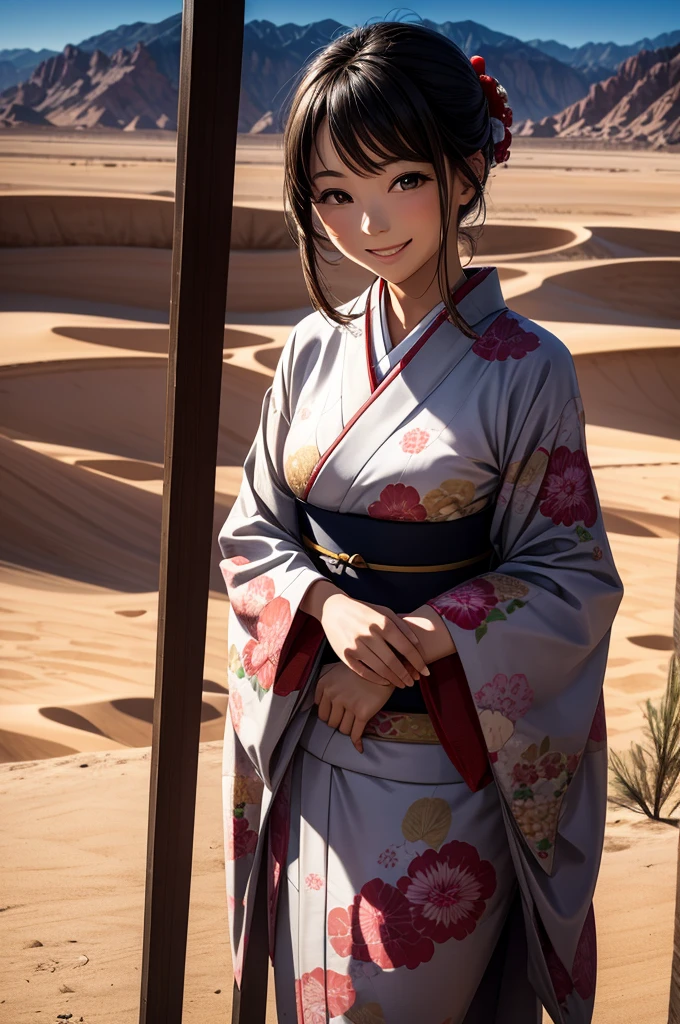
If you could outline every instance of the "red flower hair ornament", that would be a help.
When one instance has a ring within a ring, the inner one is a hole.
[[[507,104],[508,96],[504,87],[494,78],[486,74],[485,59],[477,54],[469,59],[478,77],[486,98],[489,110],[492,133],[494,144],[494,158],[492,166],[506,162],[510,155],[509,151],[512,140],[512,135],[509,129],[513,122],[512,110]]]

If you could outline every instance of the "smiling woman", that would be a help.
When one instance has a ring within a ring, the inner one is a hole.
[[[433,165],[425,161],[387,160],[371,175],[359,174],[343,164],[333,144],[326,118],[321,127],[310,160],[314,211],[334,246],[355,263],[390,281],[387,321],[391,342],[395,345],[406,337],[407,304],[410,318],[420,320],[440,298],[436,271],[441,243],[438,187]],[[447,186],[454,209],[458,210],[473,189],[458,172],[447,172]],[[450,232],[447,241],[447,265],[457,287],[466,282],[458,253],[457,232]],[[484,158],[479,151],[468,159],[480,178],[484,172]]]
[[[482,210],[490,167],[508,158],[510,113],[503,88],[445,37],[410,24],[380,23],[348,32],[315,57],[295,93],[285,136],[285,195],[314,312],[296,325],[281,353],[239,494],[219,537],[229,598],[229,708],[224,757],[225,850],[235,979],[246,993],[267,982],[256,954],[270,940],[280,1024],[346,1020],[395,1024],[539,1024],[543,1004],[557,1024],[589,1024],[595,988],[595,924],[591,903],[602,847],[607,768],[601,694],[610,627],[622,595],[585,450],[584,419],[572,358],[558,337],[506,307],[496,266],[463,269],[457,247],[465,224]],[[320,270],[329,247],[378,278],[355,300],[336,306]]]

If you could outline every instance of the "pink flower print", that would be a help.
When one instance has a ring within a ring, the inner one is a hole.
[[[531,706],[534,694],[524,674],[515,674],[508,679],[506,675],[499,673],[494,676],[491,682],[484,684],[473,696],[478,708],[499,711],[514,722],[527,713]]]
[[[260,575],[251,580],[246,584],[228,591],[232,608],[244,627],[254,636],[256,635],[256,622],[258,617],[267,604],[275,597],[275,583],[268,575]]]
[[[490,610],[498,604],[493,585],[484,578],[477,578],[464,583],[427,602],[432,607],[442,616],[464,629],[472,630],[477,628],[484,620]]]
[[[409,454],[416,454],[422,451],[427,445],[429,441],[430,431],[418,428],[413,428],[405,433],[401,439],[400,444],[403,451]]]
[[[393,846],[389,847],[380,854],[378,858],[378,863],[385,868],[392,868],[396,866],[398,862],[398,855],[396,847]]]
[[[593,907],[591,902],[577,947],[572,969],[572,978],[575,990],[582,999],[587,1000],[591,998],[595,992],[597,969],[597,949],[595,920]]]
[[[573,776],[577,769],[580,758],[579,753],[568,754],[566,760],[566,770],[569,775]]]
[[[298,1024],[325,1024],[329,1017],[343,1016],[354,1004],[356,995],[351,978],[330,970],[325,972],[321,966],[310,972],[303,974],[301,979],[295,979],[297,1015]]]
[[[328,914],[328,933],[331,944],[340,957],[352,956],[356,960],[374,963],[384,969],[404,967],[415,969],[418,965],[431,959],[434,949],[432,941],[422,935],[414,926],[412,919],[412,907],[406,897],[395,887],[376,878],[365,884],[349,908],[335,908]]]
[[[513,767],[512,774],[512,779],[515,785],[522,786],[531,786],[538,781],[539,775],[534,763],[519,762]]]
[[[249,564],[249,559],[239,555],[228,559],[224,559],[220,564],[220,568],[228,590],[233,586],[233,580],[239,566]]]
[[[304,406],[298,411],[297,416],[298,419],[303,421],[307,419],[311,416],[311,410],[308,406]]]
[[[241,695],[235,690],[231,690],[228,697],[229,710],[232,723],[234,729],[238,734],[243,713],[243,703]]]
[[[530,352],[538,348],[540,343],[538,336],[532,332],[524,330],[517,319],[504,313],[497,317],[485,333],[475,341],[471,350],[477,355],[489,361],[506,361],[509,357],[517,360],[523,358]]]
[[[550,780],[558,778],[564,770],[564,756],[559,752],[549,752],[542,756],[537,763],[537,767],[540,777]]]
[[[317,873],[309,873],[304,880],[305,886],[307,890],[319,891],[324,887],[324,880]]]
[[[579,520],[587,527],[592,526],[598,517],[588,462],[585,454],[580,448],[572,452],[565,446],[556,448],[550,457],[541,489],[538,496],[541,514],[551,519],[557,525],[562,524],[569,527]]]
[[[254,852],[257,844],[257,832],[250,830],[248,820],[242,814],[232,816],[231,825],[227,832],[225,844],[225,858],[229,861],[236,860]]]
[[[399,483],[387,485],[380,493],[380,500],[372,503],[368,508],[368,514],[373,517],[383,519],[410,521],[424,521],[428,513],[420,501],[420,495],[414,487]]]
[[[439,944],[451,938],[461,940],[473,932],[486,907],[486,902],[496,890],[496,873],[491,862],[481,860],[476,849],[466,842],[454,841],[445,844],[438,852],[430,848],[410,862],[407,874],[396,883],[413,907],[414,923],[421,933]]]
[[[242,659],[245,671],[250,676],[256,675],[261,688],[268,691],[274,683],[280,653],[292,621],[290,602],[281,596],[270,601],[261,613],[256,623],[256,639],[249,640],[242,651]]]

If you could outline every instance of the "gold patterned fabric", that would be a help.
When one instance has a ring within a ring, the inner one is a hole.
[[[405,743],[434,744],[440,743],[430,718],[428,714],[381,711],[368,721],[363,736],[374,739]]]

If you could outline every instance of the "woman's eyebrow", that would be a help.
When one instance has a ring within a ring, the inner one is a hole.
[[[347,176],[341,172],[328,169],[320,171],[313,175],[311,180],[315,182],[318,178],[326,176],[327,177],[344,178]]]

